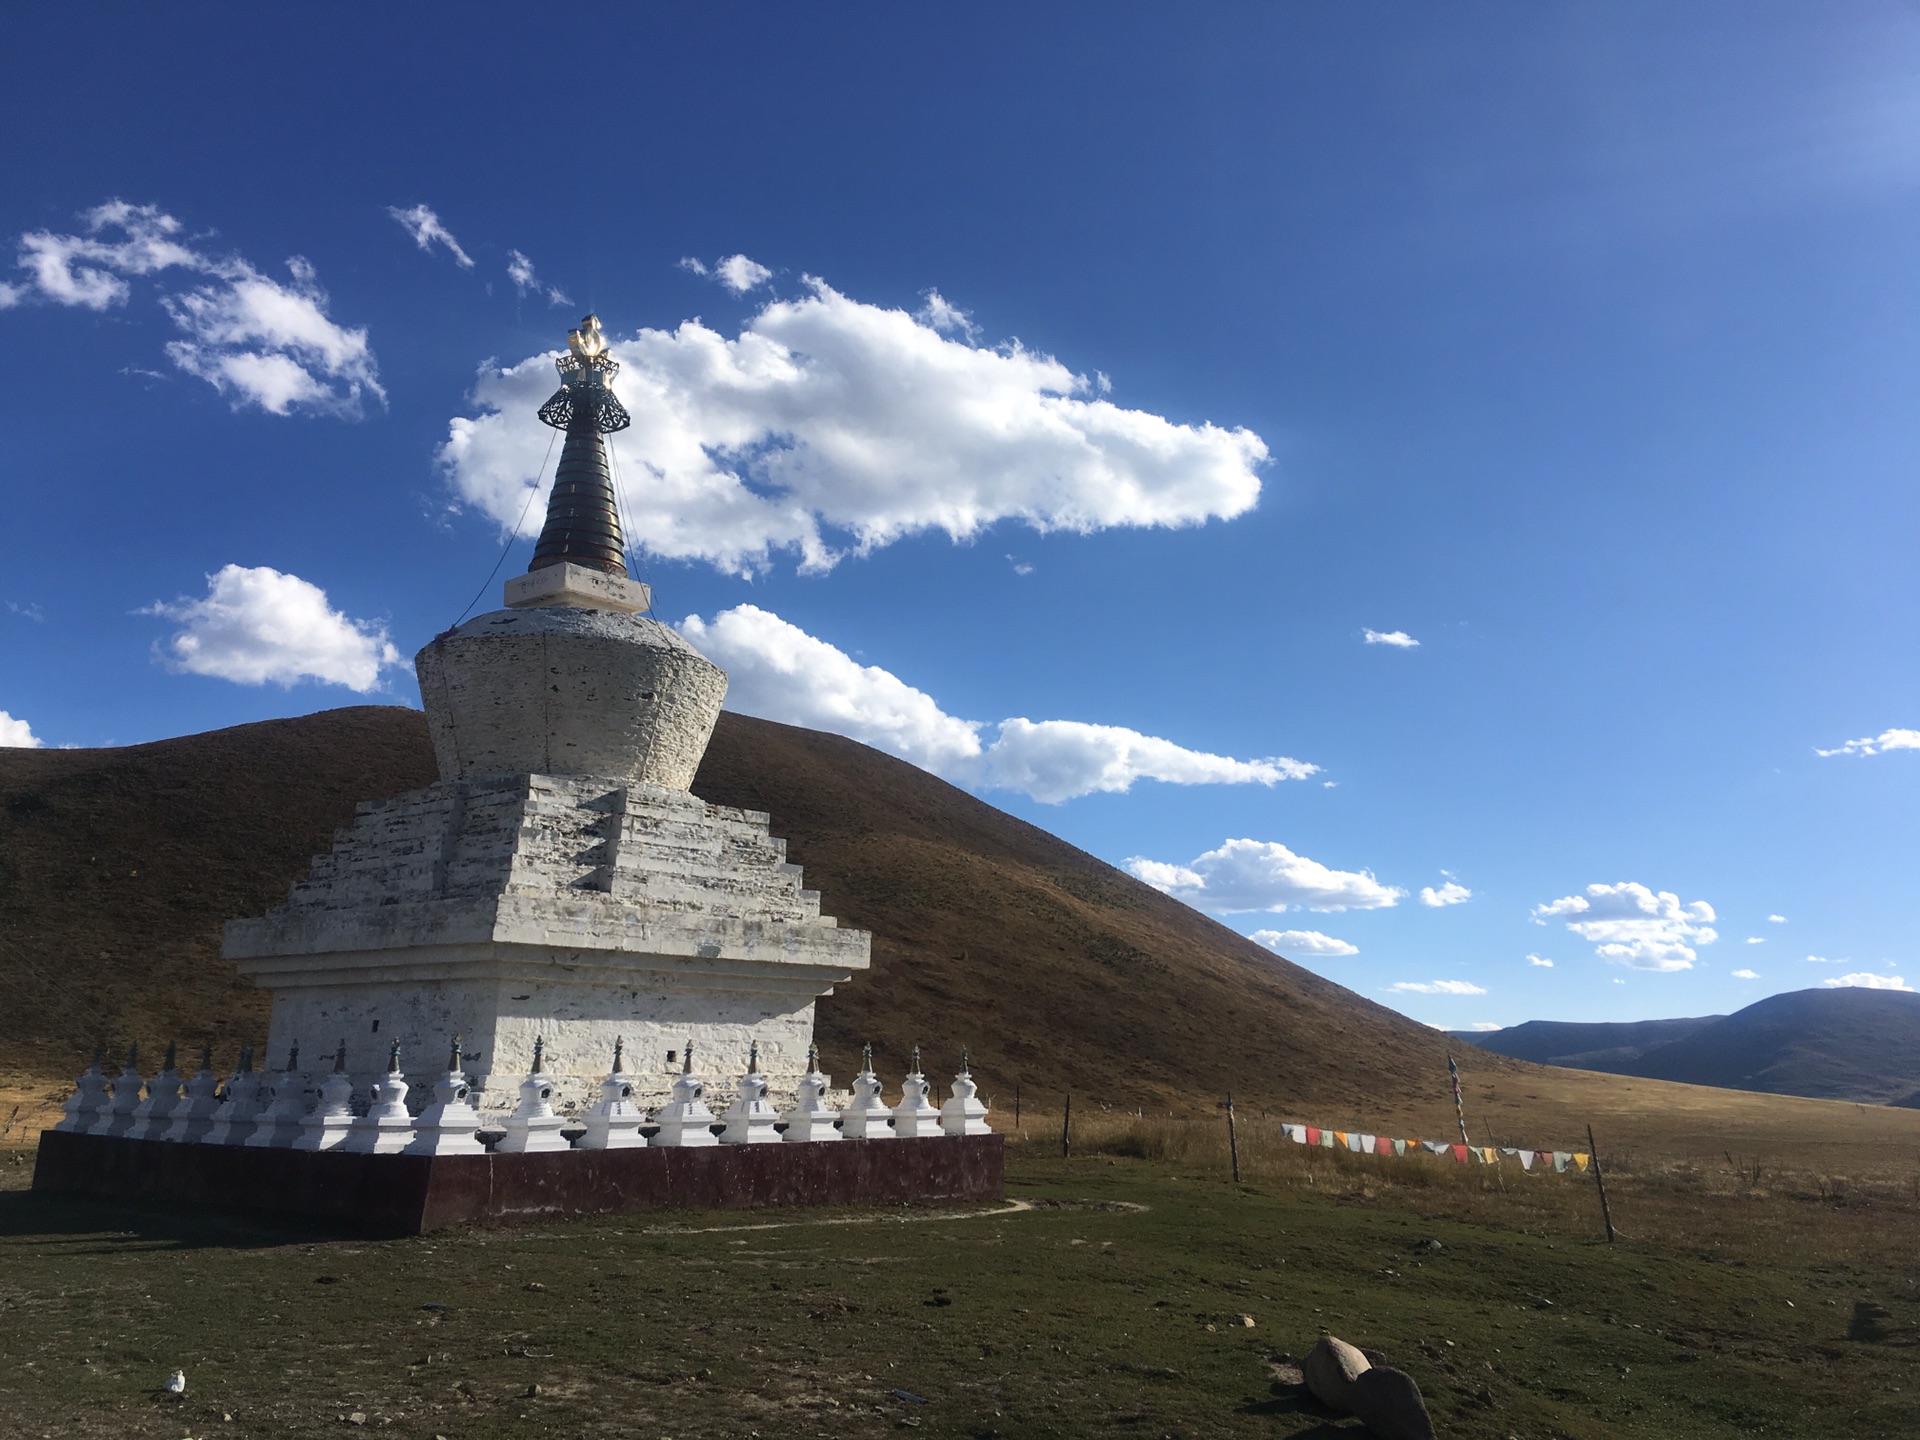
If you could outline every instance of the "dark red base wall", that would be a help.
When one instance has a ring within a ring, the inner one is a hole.
[[[937,1204],[1001,1198],[1004,1193],[1004,1140],[1000,1135],[838,1142],[439,1157],[366,1155],[162,1142],[49,1131],[40,1136],[33,1189],[201,1206],[285,1213],[407,1235],[455,1225],[489,1225],[668,1209],[729,1209],[774,1206]]]

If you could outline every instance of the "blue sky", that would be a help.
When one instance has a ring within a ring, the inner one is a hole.
[[[614,337],[636,426],[616,440],[637,559],[657,607],[732,671],[741,707],[881,743],[1214,913],[1339,981],[1438,1025],[1708,1013],[1840,978],[1913,984],[1920,741],[1916,353],[1920,323],[1920,19],[1894,5],[1099,6],[608,8],[582,31],[508,7],[126,9],[13,18],[0,103],[13,146],[0,185],[0,451],[9,539],[0,566],[0,734],[55,745],[123,744],[367,700],[417,704],[407,658],[481,591],[541,462],[548,355],[590,306]],[[522,537],[480,607],[531,554]]]

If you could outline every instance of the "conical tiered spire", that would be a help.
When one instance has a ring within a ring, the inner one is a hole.
[[[619,367],[611,357],[597,317],[589,314],[569,336],[569,354],[556,362],[564,384],[538,413],[546,424],[567,432],[544,526],[528,573],[568,562],[625,578],[624,545],[604,436],[631,424],[628,413],[612,393],[611,382]]]

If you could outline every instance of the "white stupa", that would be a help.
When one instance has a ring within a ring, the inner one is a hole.
[[[771,1091],[791,1096],[804,1072],[816,998],[869,965],[869,937],[823,916],[763,813],[710,805],[688,793],[726,693],[726,676],[671,629],[647,617],[649,588],[628,578],[605,437],[629,423],[612,387],[618,368],[590,315],[557,363],[563,383],[540,417],[567,433],[541,537],[528,573],[506,583],[505,606],[436,637],[415,660],[441,778],[425,790],[361,805],[353,823],[275,911],[227,925],[225,954],[273,996],[270,1045],[285,1048],[297,1033],[346,1033],[355,1080],[371,1082],[395,1039],[411,1054],[433,1054],[444,1035],[462,1033],[475,1057],[469,1073],[476,1108],[495,1121],[511,1106],[539,1035],[560,1112],[579,1113],[597,1097],[602,1059],[623,1035],[638,1103],[650,1106],[668,1098],[679,1044],[690,1034],[717,1065],[739,1066],[756,1034]]]
[[[882,1097],[882,1085],[873,1068],[871,1043],[863,1047],[862,1071],[853,1080],[851,1102],[841,1115],[841,1132],[844,1139],[891,1139],[894,1133],[891,1127],[892,1111]]]

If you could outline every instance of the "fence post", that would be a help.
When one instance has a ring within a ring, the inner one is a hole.
[[[1241,1177],[1237,1146],[1237,1130],[1235,1116],[1235,1107],[1232,1092],[1228,1091],[1226,1099],[1226,1110],[1229,1134],[1231,1167],[1233,1180],[1236,1185],[1240,1183]]]
[[[1599,1159],[1590,1123],[1587,1128],[1589,1140],[1589,1158],[1598,1189],[1608,1243],[1612,1244],[1615,1240],[1615,1228],[1611,1218],[1610,1211]]]
[[[1063,1158],[1069,1158],[1071,1151],[1071,1090],[1066,1091],[1061,1145]]]

